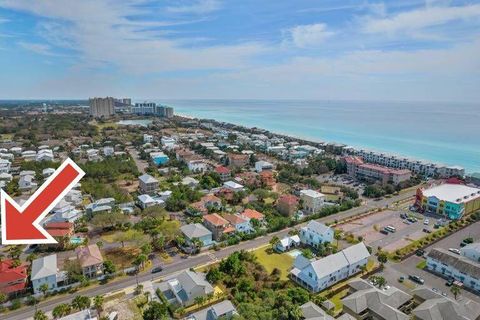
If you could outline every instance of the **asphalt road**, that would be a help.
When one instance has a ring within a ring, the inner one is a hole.
[[[239,243],[238,245],[224,248],[218,251],[208,251],[195,256],[190,256],[184,259],[181,259],[169,264],[164,265],[164,270],[160,273],[152,274],[147,271],[138,275],[138,281],[139,283],[151,280],[156,280],[186,269],[192,268],[220,260],[228,256],[235,251],[253,249],[263,245],[268,244],[272,237],[276,236],[281,237],[287,235],[291,227],[271,234],[248,241]],[[101,285],[86,289],[73,294],[64,295],[41,302],[37,305],[37,308],[46,312],[51,310],[60,303],[70,303],[74,297],[80,295],[92,297],[117,291],[135,285],[137,281],[136,276],[132,276],[118,280],[114,280],[104,285]],[[391,206],[394,202],[412,197],[416,191],[410,191],[400,195],[378,201],[369,201],[360,207],[355,208],[330,216],[317,220],[323,223],[331,222],[335,220],[340,220],[363,213],[376,208],[383,208],[387,206]],[[9,320],[23,320],[34,316],[34,307],[27,307],[2,315],[2,319]],[[294,226],[299,229],[307,223]]]

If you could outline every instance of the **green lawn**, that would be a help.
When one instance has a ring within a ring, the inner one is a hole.
[[[426,266],[426,260],[422,260],[421,262],[416,265],[416,268],[420,269],[424,269]]]
[[[258,257],[258,262],[264,266],[268,273],[272,272],[274,268],[281,270],[281,280],[287,280],[289,272],[293,264],[294,258],[285,252],[281,254],[273,252],[274,253],[269,253],[271,246],[267,246],[258,249],[252,252]]]

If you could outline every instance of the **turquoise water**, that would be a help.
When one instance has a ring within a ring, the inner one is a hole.
[[[264,128],[275,132],[287,134],[318,141],[338,142],[354,146],[389,152],[450,165],[464,166],[467,172],[480,172],[480,104],[464,104],[409,102],[379,102],[302,101],[246,100],[163,100],[158,102],[173,106],[176,113],[202,118],[207,118],[249,126]]]
[[[140,119],[136,120],[122,120],[118,122],[118,124],[123,125],[137,125],[141,126],[146,127],[152,123],[153,121],[154,120],[146,119]]]
[[[84,240],[84,238],[78,237],[73,237],[70,239],[70,243],[75,244],[82,244]]]

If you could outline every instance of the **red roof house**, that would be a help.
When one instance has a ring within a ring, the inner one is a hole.
[[[25,289],[28,275],[27,272],[27,268],[26,264],[21,264],[20,266],[14,267],[14,260],[4,260],[0,262],[0,292],[8,295],[16,293],[21,291]]]

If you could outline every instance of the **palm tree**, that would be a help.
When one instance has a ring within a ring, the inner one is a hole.
[[[340,249],[339,244],[339,240],[341,240],[342,236],[341,237],[341,232],[339,230],[335,230],[334,237],[334,238],[336,241],[337,248],[338,250]]]
[[[455,285],[451,285],[453,286],[450,289],[451,292],[454,296],[455,300],[456,300],[458,295],[459,295],[461,290],[459,286]]]
[[[377,276],[379,277],[376,277],[376,282],[377,286],[381,289],[382,287],[386,285],[387,282],[385,278],[381,276]]]
[[[49,287],[47,283],[42,284],[39,288],[39,289],[42,293],[45,298],[45,296],[46,294],[49,289]]]
[[[58,318],[68,315],[71,311],[71,306],[67,304],[63,303],[58,305],[53,309],[52,314],[55,319]]]
[[[40,310],[37,310],[34,315],[33,319],[36,320],[48,320],[48,318],[44,312]]]
[[[94,297],[93,302],[94,306],[97,311],[99,316],[101,315],[101,311],[103,310],[104,298],[103,296],[99,295],[98,295]]]
[[[26,261],[30,262],[30,265],[33,261],[34,260],[38,258],[38,255],[35,253],[33,253],[29,254],[26,258]]]
[[[89,297],[85,296],[76,296],[72,301],[71,305],[72,305],[73,308],[81,311],[82,310],[89,308],[91,305],[91,301]]]
[[[280,241],[279,237],[278,236],[274,236],[270,241],[271,242],[269,242],[272,247],[272,248],[277,245]]]

